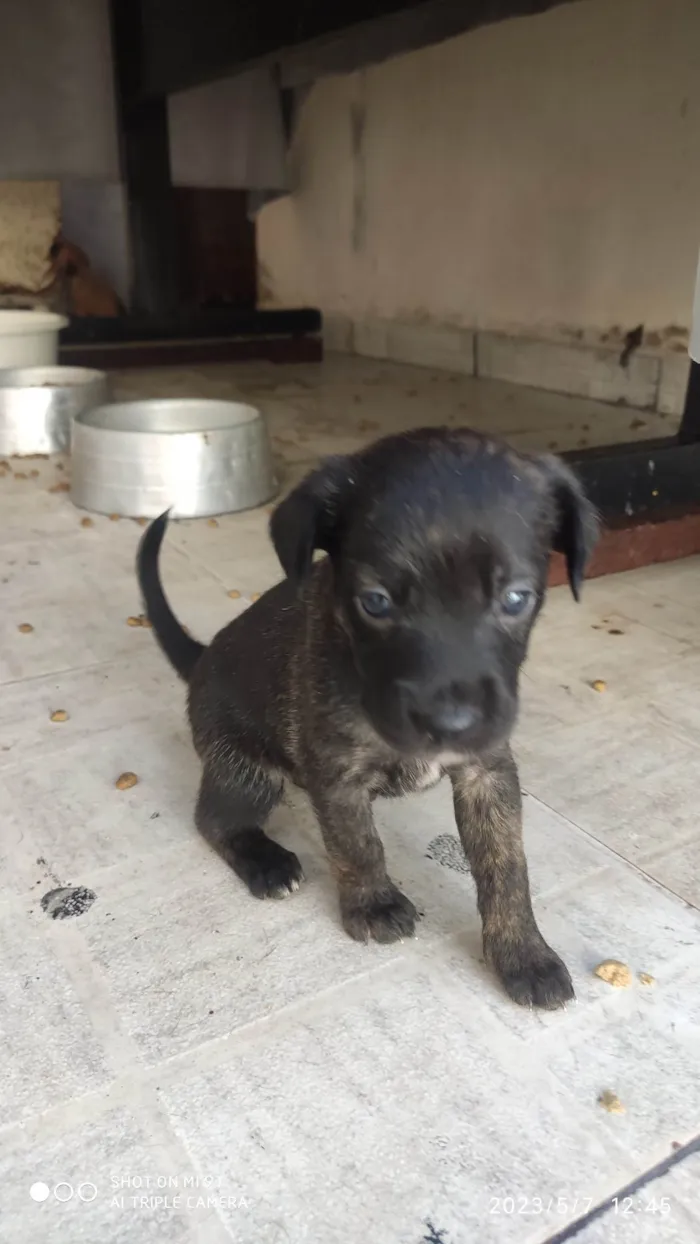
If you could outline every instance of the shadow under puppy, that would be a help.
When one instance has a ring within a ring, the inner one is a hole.
[[[223,629],[206,649],[186,634],[168,606],[158,577],[158,553],[168,520],[164,515],[147,530],[139,550],[138,576],[149,617],[164,653],[189,685],[189,718],[203,773],[196,811],[197,828],[257,897],[281,897],[296,889],[304,877],[297,856],[270,839],[262,829],[288,778],[309,793],[338,886],[342,923],[352,939],[388,942],[414,934],[417,911],[389,878],[372,813],[372,799],[425,789],[447,774],[452,784],[457,827],[476,884],[486,958],[515,1002],[554,1008],[574,996],[568,969],[542,938],[533,914],[522,838],[520,781],[508,741],[517,715],[518,680],[530,633],[544,598],[551,549],[563,551],[576,599],[597,528],[594,513],[572,472],[555,456],[526,455],[467,430],[425,429],[386,438],[353,455],[330,459],[305,479],[273,512],[269,532],[287,578]]]

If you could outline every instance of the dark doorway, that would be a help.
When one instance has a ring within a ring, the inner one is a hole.
[[[247,195],[245,191],[221,189],[178,188],[174,192],[182,303],[187,306],[199,309],[223,308],[252,309],[256,302],[256,262],[255,227],[247,213]]]

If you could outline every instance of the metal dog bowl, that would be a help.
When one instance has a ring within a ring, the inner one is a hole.
[[[70,449],[72,420],[81,412],[104,403],[109,399],[108,380],[104,372],[84,368],[65,366],[52,366],[0,370],[0,453],[4,456],[23,456],[64,452]]]
[[[134,401],[112,404],[82,414],[74,421],[71,499],[77,506],[94,512],[132,517],[154,517],[170,507],[175,517],[201,517],[253,508],[270,499],[276,489],[270,446],[266,426],[259,410],[237,402],[196,399]]]

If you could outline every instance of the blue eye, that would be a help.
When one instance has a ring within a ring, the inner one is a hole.
[[[533,594],[529,589],[508,589],[503,596],[501,600],[501,610],[509,617],[516,617],[523,613],[532,600]]]
[[[374,589],[362,592],[358,597],[358,601],[361,608],[368,616],[374,619],[380,619],[386,617],[390,612],[392,608],[392,601],[388,593],[380,589]]]

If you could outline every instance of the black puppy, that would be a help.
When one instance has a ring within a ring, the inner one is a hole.
[[[386,438],[351,456],[332,458],[305,479],[273,512],[270,534],[287,578],[219,633],[207,649],[188,636],[174,617],[161,590],[157,562],[167,516],[150,525],[139,551],[138,574],[148,614],[166,656],[189,685],[189,717],[204,772],[195,815],[198,829],[257,897],[281,897],[296,889],[304,877],[297,857],[270,839],[262,828],[288,777],[310,794],[338,886],[343,925],[352,938],[387,942],[413,934],[417,912],[389,878],[371,807],[373,798],[424,789],[448,774],[452,784],[457,825],[477,888],[485,954],[514,1001],[553,1008],[574,996],[568,970],[541,936],[533,915],[521,831],[521,786],[508,742],[517,713],[518,679],[530,632],[544,599],[551,549],[564,552],[575,598],[596,533],[596,518],[572,472],[556,457],[525,455],[466,430],[426,429]],[[314,562],[316,549],[329,555]]]

